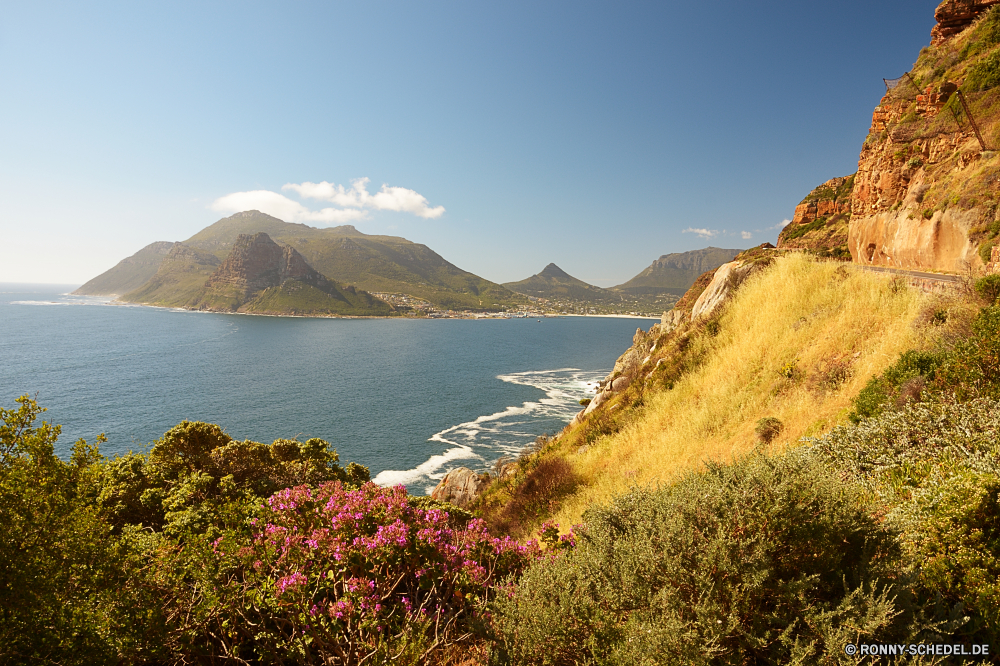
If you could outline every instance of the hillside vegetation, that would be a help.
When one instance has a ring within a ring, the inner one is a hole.
[[[844,419],[853,399],[872,375],[878,374],[925,334],[913,324],[927,306],[918,293],[883,278],[821,262],[804,255],[788,255],[750,278],[720,317],[696,323],[661,336],[637,375],[643,378],[583,422],[570,428],[549,446],[549,455],[564,461],[573,486],[550,517],[565,527],[578,523],[587,507],[605,502],[631,488],[670,481],[710,461],[726,461],[756,446],[755,423],[766,416],[779,419],[784,427],[771,446],[777,446],[822,432]]]

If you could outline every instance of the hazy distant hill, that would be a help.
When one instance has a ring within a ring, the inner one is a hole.
[[[245,211],[220,220],[184,241],[184,245],[222,260],[227,257],[238,235],[264,232],[274,241],[294,247],[316,271],[339,283],[353,285],[363,290],[407,294],[425,299],[443,308],[458,309],[491,309],[522,304],[525,299],[500,285],[458,268],[427,247],[399,237],[363,234],[350,225],[320,229],[301,224],[289,223],[257,211]],[[104,291],[87,293],[125,293],[108,271],[91,282],[100,281]]]
[[[568,299],[584,301],[620,300],[621,296],[609,290],[592,285],[571,276],[553,263],[549,263],[541,272],[526,279],[516,282],[503,283],[504,287],[521,294],[548,299]]]
[[[131,256],[121,261],[112,268],[84,284],[73,293],[85,295],[121,295],[140,287],[155,275],[161,263],[171,250],[175,243],[160,241],[151,244],[143,248]]]
[[[663,255],[631,280],[612,288],[637,295],[649,295],[667,293],[681,296],[686,292],[700,275],[707,271],[714,270],[723,264],[731,261],[743,250],[709,247],[703,249]]]

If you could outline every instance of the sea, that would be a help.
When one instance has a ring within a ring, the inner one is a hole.
[[[357,462],[368,467],[379,485],[404,485],[412,494],[428,494],[449,469],[462,466],[485,471],[499,458],[515,456],[540,435],[559,432],[629,345],[637,327],[648,329],[656,320],[632,318],[566,317],[503,319],[355,319],[249,316],[116,304],[110,298],[74,296],[70,285],[0,284],[0,408],[16,408],[15,397],[28,394],[46,409],[43,419],[62,426],[56,453],[65,457],[79,437],[91,442],[102,432],[109,438],[100,451],[105,456],[148,450],[163,433],[185,419],[218,423],[231,437],[269,443],[275,439],[319,437],[334,444],[342,463]]]

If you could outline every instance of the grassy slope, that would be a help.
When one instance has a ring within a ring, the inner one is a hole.
[[[337,282],[354,285],[367,291],[408,293],[427,300],[441,307],[459,309],[486,309],[523,304],[525,299],[501,286],[456,267],[425,246],[398,237],[365,235],[350,226],[321,229],[285,222],[254,210],[224,218],[184,242],[188,245],[210,252],[221,258],[227,256],[233,241],[239,233],[267,232],[275,241],[290,245],[300,252],[313,268]]]
[[[548,457],[563,460],[571,468],[562,475],[578,479],[578,487],[564,499],[552,518],[565,527],[581,522],[582,512],[595,503],[604,503],[632,486],[667,482],[709,460],[727,460],[754,447],[756,420],[772,415],[783,421],[785,429],[772,447],[793,443],[805,435],[817,435],[844,420],[850,402],[870,378],[889,366],[901,352],[914,346],[918,334],[912,325],[922,306],[923,296],[881,277],[845,269],[801,255],[780,257],[772,266],[748,280],[719,319],[718,333],[713,338],[704,325],[694,333],[686,352],[692,356],[702,355],[702,363],[676,380],[671,390],[650,385],[636,408],[627,405],[628,393],[618,395],[608,404],[627,425],[617,432],[601,436],[587,435],[595,416],[608,409],[605,405],[580,425],[568,430],[548,449]],[[658,359],[655,354],[642,371],[647,374]],[[589,449],[579,455],[578,448],[589,441]],[[657,348],[671,349],[666,339]]]
[[[670,293],[681,297],[700,275],[709,270],[713,270],[730,261],[741,251],[739,250],[710,247],[687,252],[663,255],[648,267],[627,282],[612,288],[634,294],[647,294]]]
[[[270,288],[256,296],[253,300],[239,308],[240,312],[260,314],[330,315],[387,316],[391,313],[391,307],[363,291],[352,295],[349,291],[330,293],[300,281],[289,279],[279,286]]]
[[[173,246],[173,243],[160,241],[150,244],[103,273],[84,284],[73,293],[89,295],[101,295],[124,294],[139,288],[155,275],[160,265]]]
[[[183,307],[188,306],[199,297],[203,290],[205,282],[218,267],[221,262],[215,255],[178,244],[170,252],[160,265],[155,275],[141,287],[123,295],[121,301],[169,307]]]

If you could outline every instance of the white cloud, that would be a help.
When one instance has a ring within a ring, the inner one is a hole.
[[[753,234],[751,232],[747,231],[742,231],[741,234],[742,239],[747,240],[751,239]]]
[[[410,213],[426,219],[438,218],[446,212],[443,206],[431,207],[425,197],[410,189],[383,184],[380,190],[373,195],[367,191],[368,177],[353,180],[350,188],[326,182],[316,183],[286,184],[281,189],[295,191],[300,197],[328,202],[337,206],[314,210],[279,193],[266,190],[258,190],[232,193],[216,199],[211,205],[211,209],[220,212],[238,212],[255,209],[290,222],[316,222],[332,224],[339,224],[368,218],[370,210],[383,210]]]
[[[769,228],[770,229],[780,230],[783,229],[791,223],[791,219],[785,219],[780,222],[774,226]]]
[[[682,233],[693,233],[704,238],[708,239],[718,235],[719,232],[716,230],[712,230],[701,228],[690,228],[690,227],[682,231]]]
[[[378,192],[373,195],[367,191],[368,177],[352,180],[350,188],[324,181],[320,183],[305,182],[300,184],[290,183],[283,186],[283,190],[292,190],[298,193],[301,197],[326,201],[348,208],[370,208],[376,210],[386,210],[398,212],[407,212],[426,219],[438,218],[446,212],[443,206],[431,207],[424,196],[410,189],[383,184]]]
[[[343,223],[366,218],[366,213],[360,210],[350,209],[325,208],[317,211],[309,209],[301,204],[275,192],[264,190],[237,192],[216,199],[211,205],[211,209],[220,212],[239,212],[249,210],[257,210],[289,222],[306,222]]]

